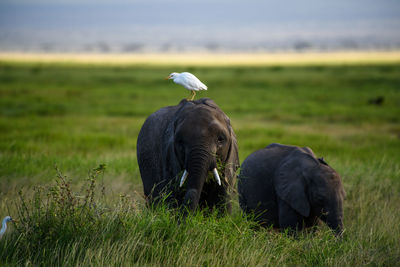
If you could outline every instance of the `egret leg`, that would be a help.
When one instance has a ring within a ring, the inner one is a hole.
[[[191,100],[192,102],[196,94],[194,90],[192,91],[190,92],[192,92],[192,96]]]
[[[192,94],[193,96],[192,92],[194,91],[191,91],[191,92],[187,98],[188,101],[192,100],[191,99]]]

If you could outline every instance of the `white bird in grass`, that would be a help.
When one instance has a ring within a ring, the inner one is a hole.
[[[185,87],[186,89],[191,91],[191,98],[190,100],[193,100],[196,94],[196,91],[205,90],[209,89],[208,88],[208,87],[200,81],[197,77],[192,74],[188,72],[185,72],[179,73],[174,72],[169,75],[166,79],[173,79],[174,82],[181,85]],[[189,95],[188,100],[189,100],[190,96]]]
[[[2,227],[0,231],[0,239],[1,239],[7,228],[7,222],[12,221],[10,222],[14,222],[14,221],[10,216],[6,216],[3,220],[2,223]]]

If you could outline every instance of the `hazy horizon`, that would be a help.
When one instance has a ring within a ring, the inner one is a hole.
[[[377,1],[319,1],[315,0],[301,1],[240,1],[184,1],[116,1],[112,2],[88,0],[84,1],[34,1],[18,0],[16,1],[1,1],[0,6],[0,51],[45,52],[165,52],[188,51],[237,51],[241,52],[295,50],[320,50],[327,51],[348,49],[353,50],[391,50],[400,48],[400,2],[391,0]]]

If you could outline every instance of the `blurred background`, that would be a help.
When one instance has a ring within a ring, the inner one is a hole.
[[[134,1],[122,0],[111,1],[103,0],[1,0],[0,5],[0,52],[57,52],[112,53],[180,52],[253,52],[298,51],[379,50],[394,50],[400,48],[400,1],[394,0],[329,0],[323,1],[315,0],[297,1],[293,0],[271,1],[224,1],[199,0],[185,1],[138,0]]]

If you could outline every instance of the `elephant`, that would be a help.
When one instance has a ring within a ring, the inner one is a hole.
[[[339,174],[321,158],[317,158],[310,148],[273,143],[262,149],[255,151],[246,158],[242,164],[238,178],[239,205],[245,214],[253,214],[258,222],[265,227],[271,226],[282,230],[286,229],[292,233],[315,225],[321,220],[327,224],[339,236],[343,230],[343,201],[345,197],[345,192]]]
[[[149,205],[157,204],[162,200],[170,206],[184,208],[190,212],[198,208],[217,209],[219,213],[231,212],[230,194],[236,181],[236,171],[239,166],[238,148],[235,134],[231,126],[229,119],[221,109],[210,98],[203,98],[195,101],[182,100],[178,105],[165,107],[160,109],[149,116],[144,123],[140,131],[137,141],[137,157],[145,196]]]

